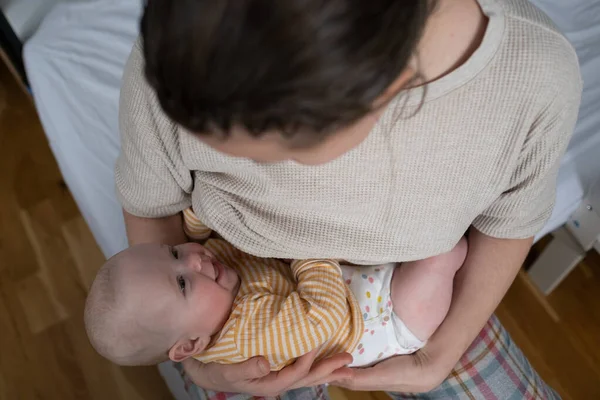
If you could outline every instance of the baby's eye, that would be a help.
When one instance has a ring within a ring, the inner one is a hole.
[[[178,251],[175,247],[171,247],[171,252],[172,256],[176,259],[178,259]]]
[[[184,278],[181,276],[177,276],[177,283],[179,288],[182,293],[185,293],[186,286],[186,282]]]

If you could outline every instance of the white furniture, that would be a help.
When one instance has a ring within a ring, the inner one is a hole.
[[[549,294],[586,255],[588,251],[593,250],[600,252],[600,180],[598,180],[580,205],[563,227],[552,233],[553,239],[534,263],[528,271],[531,281],[545,294]]]
[[[123,66],[137,34],[141,3],[139,0],[91,0],[57,5],[45,18],[40,27],[25,46],[24,57],[34,99],[49,142],[65,180],[104,254],[108,257],[127,246],[120,206],[115,198],[114,181],[114,165],[119,149],[119,132],[117,120],[119,90]],[[597,111],[600,100],[600,36],[600,2],[585,0],[536,0],[538,4],[557,21],[577,48],[585,81],[584,98],[577,129],[559,173],[556,207],[550,220],[540,236],[564,224],[582,202],[584,191],[600,174],[600,115]],[[161,364],[160,369],[177,399],[189,399],[184,389],[179,373],[168,364]]]

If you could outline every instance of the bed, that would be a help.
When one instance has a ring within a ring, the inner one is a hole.
[[[123,66],[137,34],[141,3],[137,0],[90,0],[59,4],[45,17],[37,31],[24,46],[25,67],[38,112],[53,152],[65,179],[82,213],[104,254],[108,257],[127,246],[120,206],[115,197],[113,168],[119,149],[119,137],[117,119],[119,89]],[[600,174],[600,114],[597,110],[600,99],[600,35],[600,3],[583,0],[536,0],[535,3],[553,18],[577,49],[585,82],[583,103],[576,131],[560,169],[556,206],[552,216],[538,238],[564,224],[581,202],[587,188]],[[167,363],[159,367],[174,395],[178,400],[189,399],[178,371]]]

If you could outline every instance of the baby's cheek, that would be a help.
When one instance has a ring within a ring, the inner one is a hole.
[[[194,325],[199,329],[207,329],[211,330],[212,326],[217,323],[214,321],[219,319],[219,304],[221,303],[219,293],[214,290],[210,285],[204,285],[203,287],[197,286],[194,295],[193,299],[188,306],[188,311],[183,317],[192,320]]]

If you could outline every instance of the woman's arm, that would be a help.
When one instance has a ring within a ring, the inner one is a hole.
[[[354,377],[339,383],[343,386],[360,390],[380,389],[408,392],[421,392],[433,389],[444,380],[476,337],[507,291],[518,272],[531,246],[533,235],[541,229],[551,214],[554,205],[556,181],[561,158],[568,145],[577,117],[582,87],[576,56],[572,49],[565,49],[573,55],[564,65],[557,66],[555,71],[560,73],[555,95],[548,97],[525,140],[509,180],[501,195],[473,221],[469,242],[469,251],[465,263],[456,276],[454,295],[448,315],[423,349],[413,355],[396,357],[383,362],[371,368],[354,371]],[[527,238],[523,239],[503,239],[499,238]]]
[[[443,382],[484,326],[514,280],[531,246],[532,239],[499,239],[490,237],[472,228],[469,238],[469,252],[465,263],[456,276],[454,294],[449,313],[444,321],[422,350],[410,356],[397,356],[369,368],[354,370],[352,376],[348,379],[334,383],[353,390],[382,390],[404,392],[425,392],[433,389]]]
[[[457,274],[455,282],[455,293],[449,313],[445,321],[431,339],[432,351],[439,353],[445,353],[446,361],[445,370],[449,371],[466,351],[489,319],[510,287],[518,273],[533,243],[533,238],[519,239],[499,239],[488,236],[473,228],[469,235],[470,250],[465,264],[462,270]],[[453,346],[447,348],[446,344],[448,339],[452,340]]]
[[[186,237],[183,230],[183,225],[181,213],[176,214],[172,216],[161,218],[144,218],[135,216],[125,211],[123,211],[128,240],[130,245],[134,245],[144,243],[162,243],[171,245],[175,245],[183,243],[187,241]]]

